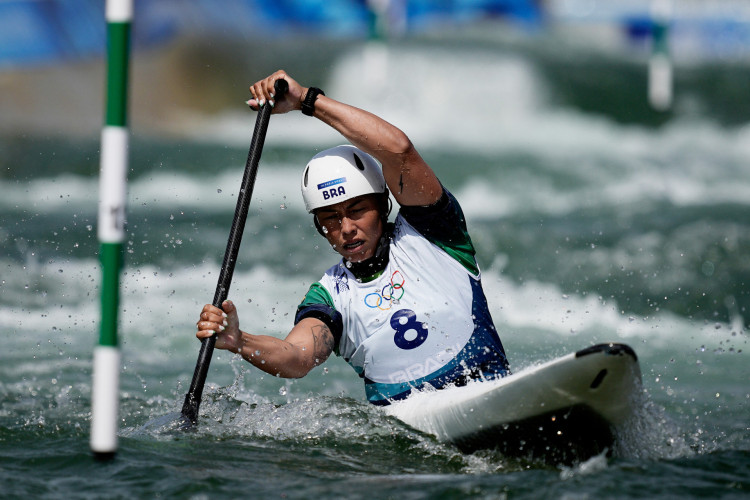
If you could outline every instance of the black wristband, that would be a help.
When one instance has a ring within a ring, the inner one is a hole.
[[[310,87],[301,106],[302,113],[308,116],[313,116],[315,108],[315,101],[319,95],[326,95],[321,89],[314,87]]]

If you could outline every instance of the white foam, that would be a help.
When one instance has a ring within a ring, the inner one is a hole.
[[[523,343],[523,338],[506,336],[519,331],[535,332],[539,335],[590,341],[648,341],[651,348],[667,348],[672,341],[689,335],[697,342],[716,338],[718,328],[725,332],[742,326],[690,321],[666,311],[655,311],[653,315],[645,316],[624,313],[616,302],[593,295],[565,294],[554,284],[532,281],[517,283],[503,275],[500,260],[483,272],[483,284],[494,320],[505,342]],[[82,348],[80,332],[89,332],[92,344],[98,333],[100,268],[95,259],[34,264],[22,267],[3,262],[2,266],[7,269],[2,286],[7,299],[0,309],[0,328],[21,337],[30,333],[41,342],[51,339],[78,348]],[[146,345],[157,350],[171,348],[192,350],[196,320],[203,304],[211,301],[220,269],[212,262],[204,262],[196,265],[165,269],[150,265],[124,269],[121,282],[121,325],[123,336],[132,345]],[[259,265],[236,270],[230,295],[239,308],[241,325],[258,333],[284,337],[293,324],[294,311],[310,284],[320,276],[313,273],[301,273],[293,278],[279,276],[270,267]]]
[[[579,342],[585,338],[585,343],[614,341],[631,342],[647,342],[650,348],[666,348],[676,339],[684,339],[689,335],[693,342],[716,340],[718,329],[725,331],[742,329],[741,324],[712,323],[692,321],[667,311],[655,311],[653,315],[645,316],[624,312],[615,300],[606,300],[600,296],[589,294],[567,294],[561,291],[558,285],[536,281],[529,281],[519,284],[507,278],[495,267],[483,272],[483,285],[491,310],[493,318],[504,342],[521,345],[549,335],[562,339],[566,338]],[[533,332],[529,339],[508,336],[520,331]]]
[[[214,213],[224,211],[233,212],[242,180],[244,167],[227,166],[208,175],[157,170],[132,180],[128,184],[127,212],[132,213],[151,210],[155,207],[199,208],[203,212]],[[37,214],[96,211],[98,203],[98,178],[69,174],[35,179],[21,183],[17,181],[0,181],[0,208],[30,211]],[[303,214],[304,208],[299,199],[299,165],[273,164],[260,171],[257,178],[253,198],[253,204],[261,204],[266,200],[285,200],[285,208],[294,208]]]

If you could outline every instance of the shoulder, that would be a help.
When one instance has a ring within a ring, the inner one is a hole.
[[[453,194],[443,187],[442,196],[433,204],[425,206],[401,206],[399,212],[412,226],[424,233],[429,231],[434,226],[444,226],[446,222],[452,225],[458,224],[465,227],[465,219],[460,204]]]
[[[320,280],[312,284],[309,288],[300,306],[301,307],[313,303],[322,303],[332,306],[334,305],[332,296],[334,292],[339,292],[341,288],[348,288],[349,275],[343,265],[343,260],[326,270]]]
[[[467,271],[476,276],[479,271],[475,258],[475,249],[469,233],[464,214],[458,200],[447,189],[443,188],[443,193],[439,201],[433,205],[422,207],[401,207],[397,221],[402,217],[408,226],[418,233],[431,243],[443,250],[460,263]],[[395,228],[399,232],[399,223]]]
[[[330,330],[335,340],[333,350],[337,351],[339,342],[343,331],[343,323],[341,314],[336,308],[330,291],[320,282],[315,282],[311,286],[300,304],[298,305],[294,321],[295,325],[306,318],[314,318],[323,322]]]

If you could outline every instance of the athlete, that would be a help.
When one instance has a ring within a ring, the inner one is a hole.
[[[474,250],[459,203],[443,186],[403,132],[377,116],[327,97],[319,88],[305,88],[281,70],[249,87],[253,97],[247,103],[253,110],[272,105],[274,114],[299,110],[324,122],[352,143],[317,153],[304,168],[301,185],[303,199],[318,231],[343,258],[312,285],[298,308],[294,326],[285,339],[240,331],[237,309],[229,299],[219,309],[207,303],[199,315],[197,338],[217,337],[215,347],[238,353],[251,364],[272,375],[288,378],[301,378],[336,352],[364,379],[366,396],[372,404],[385,405],[409,395],[414,390],[466,384],[470,380],[494,379],[510,373],[504,349],[492,321],[482,287]],[[289,88],[285,97],[275,103],[273,90],[276,79],[286,79]],[[391,193],[400,207],[394,223],[388,223]]]

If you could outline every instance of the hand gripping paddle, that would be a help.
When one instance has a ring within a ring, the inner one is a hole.
[[[269,104],[260,109],[257,117],[234,216],[222,265],[213,301],[213,305],[220,308],[227,297],[243,233],[257,173],[258,166],[272,109]],[[201,341],[201,345],[195,369],[189,390],[185,398],[181,413],[184,428],[196,424],[204,386],[216,340],[215,335]],[[277,79],[274,84],[275,100],[280,101],[288,89],[288,83],[283,79]]]

